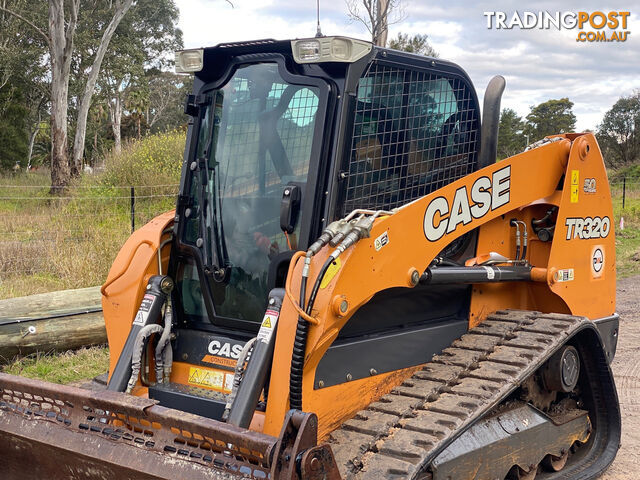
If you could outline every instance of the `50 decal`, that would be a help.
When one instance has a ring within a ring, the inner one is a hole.
[[[611,230],[611,224],[609,216],[601,217],[588,217],[584,218],[578,217],[573,217],[567,218],[565,223],[567,227],[566,241],[576,238],[583,239],[589,239],[606,238]]]
[[[445,235],[454,232],[460,224],[467,225],[474,219],[483,218],[489,211],[494,210],[509,203],[510,199],[510,165],[494,172],[491,178],[484,176],[477,179],[471,187],[470,197],[466,186],[458,188],[455,192],[453,200],[450,205],[449,200],[441,196],[432,200],[426,208],[424,220],[424,235],[430,241],[435,242]]]

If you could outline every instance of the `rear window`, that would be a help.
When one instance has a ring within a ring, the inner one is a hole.
[[[359,82],[348,168],[345,184],[341,216],[357,208],[384,209],[394,208],[414,200],[468,174],[476,169],[478,144],[478,114],[471,90],[461,79],[436,73],[408,69],[374,63]]]

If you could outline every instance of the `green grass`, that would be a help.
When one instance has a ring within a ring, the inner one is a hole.
[[[109,353],[106,347],[97,346],[58,354],[43,354],[39,353],[16,359],[11,363],[3,367],[2,371],[9,374],[30,378],[39,379],[58,384],[66,384],[90,380],[94,377],[107,371],[109,366]]]
[[[640,274],[640,228],[634,227],[630,227],[617,234],[616,239],[616,251],[617,257],[616,261],[617,275],[620,278],[628,277],[633,275]]]
[[[622,192],[615,188],[612,193],[612,199],[614,214],[614,220],[616,231],[616,261],[617,277],[622,278],[634,275],[640,274],[640,191],[636,188],[628,188],[626,193],[625,208],[622,210]],[[624,218],[624,229],[620,231],[620,217]]]

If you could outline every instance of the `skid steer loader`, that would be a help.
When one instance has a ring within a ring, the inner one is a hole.
[[[618,317],[615,311],[615,241],[610,193],[601,153],[593,134],[561,134],[540,140],[519,154],[496,163],[497,127],[504,78],[495,76],[486,89],[482,122],[476,93],[466,73],[454,63],[372,46],[368,43],[338,36],[288,41],[263,40],[178,52],[177,71],[194,73],[194,86],[184,105],[190,119],[176,211],[159,216],[133,234],[120,251],[101,290],[112,364],[107,389],[96,392],[0,374],[0,466],[2,478],[93,479],[428,479],[433,480],[596,479],[614,459],[620,440],[620,411],[610,365],[616,349]]]

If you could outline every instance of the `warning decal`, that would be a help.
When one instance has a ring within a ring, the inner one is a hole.
[[[275,311],[276,310],[267,309],[257,336],[258,340],[263,342],[267,344],[271,336],[278,320],[279,312]]]
[[[155,299],[153,295],[149,294],[145,294],[143,298],[139,309],[134,319],[134,324],[142,325],[146,324],[149,313]]]
[[[571,170],[571,194],[570,199],[571,203],[577,203],[579,194],[579,180],[580,176],[579,174],[579,170]]]
[[[228,393],[230,392],[233,380],[233,374],[225,371],[209,369],[194,367],[190,367],[188,381],[189,384],[201,387],[209,388]]]
[[[575,279],[575,275],[573,267],[568,269],[562,269],[555,272],[555,280],[558,282],[567,282],[572,281]]]
[[[327,270],[321,282],[320,287],[322,289],[326,288],[341,268],[341,262],[340,258],[336,258],[330,265]]]

